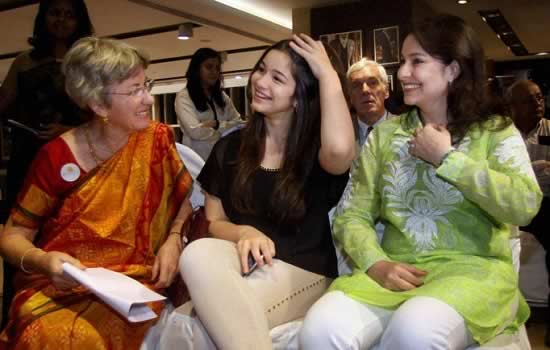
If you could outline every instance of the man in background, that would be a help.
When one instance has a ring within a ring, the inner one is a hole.
[[[383,66],[374,61],[363,58],[348,68],[347,77],[350,100],[352,107],[354,116],[357,122],[353,121],[356,128],[356,139],[361,148],[366,141],[368,135],[375,125],[388,118],[393,116],[386,109],[384,103],[389,96],[389,85],[388,76]]]
[[[509,106],[510,114],[516,126],[520,131],[528,149],[534,171],[544,195],[540,211],[528,226],[520,228],[521,230],[532,233],[546,250],[546,269],[550,272],[550,234],[548,236],[550,207],[550,120],[544,118],[545,108],[544,97],[538,85],[532,81],[526,80],[519,80],[510,86],[505,96]],[[545,340],[545,345],[550,347],[550,315],[547,315],[547,326]]]

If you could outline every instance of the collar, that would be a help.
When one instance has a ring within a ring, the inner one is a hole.
[[[389,114],[387,110],[385,110],[384,114],[372,125],[370,125],[364,122],[358,117],[357,118],[358,124],[361,132],[362,132],[363,135],[370,126],[374,127],[388,118],[388,114]]]

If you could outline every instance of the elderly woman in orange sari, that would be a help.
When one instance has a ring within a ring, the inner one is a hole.
[[[150,94],[151,83],[144,74],[149,61],[142,52],[124,43],[108,39],[86,38],[77,42],[66,56],[63,65],[67,92],[79,105],[94,115],[90,122],[67,132],[45,145],[35,159],[0,239],[0,252],[7,262],[20,268],[14,282],[17,291],[10,310],[10,320],[0,339],[0,349],[138,349],[155,321],[130,323],[63,273],[62,264],[66,262],[83,269],[87,267],[102,267],[128,275],[153,290],[161,291],[170,285],[177,273],[177,262],[182,249],[181,226],[191,211],[187,196],[192,180],[177,154],[172,133],[167,126],[151,121],[150,114],[153,98]],[[150,305],[159,315],[165,303],[160,302]]]

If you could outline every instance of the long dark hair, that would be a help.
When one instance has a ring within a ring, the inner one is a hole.
[[[304,217],[306,209],[304,188],[305,182],[317,160],[320,143],[320,107],[318,82],[306,61],[289,47],[289,40],[282,40],[265,51],[252,70],[252,74],[258,70],[263,60],[270,51],[276,50],[287,54],[291,61],[291,72],[296,84],[294,96],[296,105],[289,127],[282,165],[276,176],[272,199],[269,204],[270,214],[278,223],[292,223],[300,220]],[[258,170],[265,151],[266,126],[263,113],[254,112],[250,117],[246,126],[242,132],[241,142],[236,175],[233,182],[232,191],[232,201],[235,208],[242,213],[253,213],[252,193],[253,177]]]
[[[46,21],[47,13],[52,5],[59,0],[42,0],[40,3],[38,12],[35,18],[33,33],[32,37],[28,39],[29,44],[34,47],[31,52],[31,58],[38,59],[53,55],[53,41],[48,31]],[[81,38],[92,35],[94,31],[88,12],[87,8],[83,0],[69,0],[75,12],[77,24],[75,31],[68,40],[67,46],[71,47],[74,42]]]
[[[512,122],[507,118],[493,115],[494,108],[488,95],[486,86],[487,82],[485,70],[485,59],[483,49],[473,29],[457,16],[446,14],[442,14],[425,19],[416,25],[411,33],[426,52],[447,65],[456,60],[460,68],[460,75],[450,84],[447,98],[448,106],[448,112],[452,117],[448,124],[448,128],[454,139],[461,139],[465,135],[469,128],[475,125],[481,125],[488,121],[495,122],[490,124],[500,129],[507,126]]]
[[[210,48],[200,48],[194,53],[192,57],[186,73],[187,83],[187,87],[190,97],[198,111],[203,112],[208,109],[207,98],[202,87],[200,73],[201,64],[208,59],[213,58],[217,59],[221,63],[221,55],[216,51]],[[221,75],[212,89],[211,96],[215,104],[222,108],[225,108],[225,102],[222,95],[222,88]]]

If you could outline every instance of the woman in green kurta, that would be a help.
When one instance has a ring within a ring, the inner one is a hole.
[[[526,225],[538,211],[541,197],[521,135],[507,118],[491,115],[484,98],[483,52],[471,28],[456,16],[440,15],[423,21],[403,42],[402,63],[398,75],[404,91],[405,103],[416,106],[408,113],[380,124],[371,134],[352,170],[351,181],[340,202],[334,224],[334,238],[347,255],[355,271],[336,280],[328,293],[315,304],[306,317],[301,335],[302,348],[307,349],[366,349],[378,343],[377,349],[463,349],[476,342],[484,343],[503,331],[513,331],[529,317],[529,309],[518,289],[518,277],[513,268],[509,243],[509,225]],[[386,226],[382,242],[377,241],[374,226],[379,219]]]

